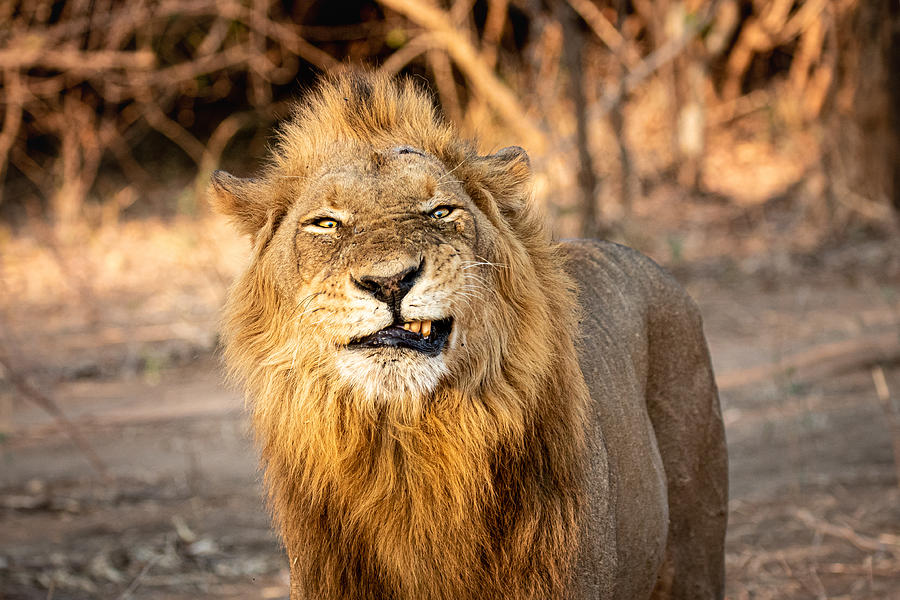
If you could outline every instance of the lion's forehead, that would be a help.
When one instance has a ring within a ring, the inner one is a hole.
[[[301,199],[305,209],[312,210],[321,206],[364,214],[371,212],[376,215],[381,214],[386,210],[416,210],[422,202],[434,198],[459,196],[461,190],[458,183],[444,166],[435,159],[410,154],[398,156],[382,161],[363,157],[347,158],[321,167],[318,173],[309,178],[308,185]]]

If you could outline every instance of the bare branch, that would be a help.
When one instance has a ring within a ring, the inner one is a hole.
[[[497,63],[498,47],[506,20],[509,0],[491,0],[489,3],[488,11],[481,43],[482,54],[487,65],[491,68],[495,68]]]
[[[73,49],[60,50],[48,48],[32,48],[23,43],[17,46],[13,43],[5,50],[0,50],[0,69],[28,69],[38,67],[62,71],[68,71],[74,74],[94,74],[112,70],[131,70],[142,71],[152,69],[157,61],[155,56],[152,52],[138,51],[133,52],[104,50],[84,51]]]
[[[149,102],[144,102],[141,107],[146,121],[151,127],[174,142],[199,166],[205,151],[204,145],[192,134],[178,123],[167,117],[156,104]]]
[[[385,74],[394,75],[397,73],[418,56],[433,48],[438,44],[438,40],[436,36],[430,33],[424,33],[417,36],[387,58],[378,69]]]
[[[622,36],[616,28],[600,11],[590,0],[567,0],[569,4],[588,25],[598,38],[608,47],[624,66],[630,69],[636,67],[640,61],[640,55]]]
[[[695,38],[699,32],[709,25],[714,15],[714,1],[711,6],[702,17],[687,26],[681,36],[668,41],[650,54],[634,67],[614,92],[605,96],[598,111],[594,114],[594,118],[600,118],[607,114],[613,107],[619,104],[642,83],[657,71],[680,55]]]
[[[427,55],[428,62],[433,74],[444,112],[452,122],[461,123],[463,119],[463,111],[452,70],[452,65],[446,53],[442,51],[429,51]]]
[[[6,170],[9,160],[10,151],[18,134],[22,119],[22,86],[19,73],[15,71],[7,71],[2,74],[6,93],[6,108],[2,131],[0,131],[0,204],[2,199]]]
[[[452,21],[450,15],[437,8],[408,0],[381,0],[382,4],[402,14],[415,23],[431,32],[440,45],[444,47],[460,69],[467,77],[475,90],[501,117],[505,122],[523,138],[523,143],[538,151],[542,150],[545,144],[545,136],[534,124],[513,92],[497,78],[493,71],[488,67],[470,41],[451,25]]]

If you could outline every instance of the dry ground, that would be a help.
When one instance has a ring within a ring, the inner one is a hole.
[[[8,374],[0,383],[0,599],[154,598],[285,598],[286,565],[267,521],[240,398],[224,387],[214,353],[216,309],[245,249],[218,224],[176,224],[125,224],[111,234],[83,232],[54,256],[38,238],[3,238],[3,336],[8,360],[62,408],[107,467],[105,478],[95,470],[56,420],[12,388]],[[900,252],[895,242],[861,241],[806,262],[758,257],[741,261],[676,264],[676,273],[700,303],[720,383],[731,456],[731,496],[727,562],[729,599],[900,598],[900,494],[888,420],[875,383],[881,372],[895,403],[900,395],[900,367],[896,350],[900,336]]]

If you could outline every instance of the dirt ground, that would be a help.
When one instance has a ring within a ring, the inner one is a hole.
[[[287,567],[264,510],[256,461],[240,397],[224,386],[215,350],[215,312],[232,271],[209,266],[223,256],[238,265],[242,251],[230,245],[186,245],[202,276],[180,267],[164,250],[173,242],[135,233],[127,260],[109,250],[119,243],[94,237],[84,255],[103,255],[105,264],[90,262],[90,289],[80,289],[78,277],[65,280],[65,267],[44,265],[44,281],[31,276],[44,256],[27,244],[7,247],[5,283],[20,301],[3,303],[7,328],[2,339],[10,362],[63,411],[106,468],[102,475],[69,437],[72,430],[13,387],[9,372],[0,381],[0,594],[4,600],[108,598],[125,599],[286,598]],[[900,497],[887,402],[900,399],[900,246],[883,241],[847,246],[813,261],[676,264],[675,272],[700,304],[719,382],[730,450],[731,494],[727,555],[728,599],[900,599]],[[119,286],[103,288],[105,277]]]

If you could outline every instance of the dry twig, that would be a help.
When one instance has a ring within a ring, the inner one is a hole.
[[[816,517],[809,511],[805,509],[794,510],[794,515],[809,528],[822,534],[843,539],[861,550],[879,552],[889,552],[896,557],[900,557],[900,536],[895,536],[888,534],[881,534],[876,538],[857,533],[851,527],[833,524]]]
[[[613,53],[626,68],[631,69],[637,66],[641,59],[636,49],[627,42],[616,28],[600,11],[590,0],[567,0],[569,4],[588,25],[595,34]]]
[[[155,564],[162,558],[163,554],[158,554],[146,563],[137,576],[133,579],[125,590],[118,596],[117,600],[127,600],[138,587],[141,581]]]
[[[82,435],[77,426],[73,423],[50,397],[42,393],[30,384],[25,377],[13,368],[4,350],[0,346],[0,364],[3,374],[24,398],[32,402],[44,410],[54,418],[66,432],[74,444],[84,455],[95,470],[103,477],[107,477],[107,468],[92,447]]]
[[[877,365],[872,368],[871,373],[877,396],[883,408],[891,435],[895,468],[898,486],[900,486],[900,408],[892,397],[891,392],[886,379],[884,371],[881,365]]]
[[[790,374],[794,380],[809,380],[865,367],[882,362],[893,362],[900,359],[900,340],[895,332],[866,335],[862,337],[823,344],[789,356],[778,362],[729,371],[716,376],[719,389],[734,389],[772,379],[783,374]]]

